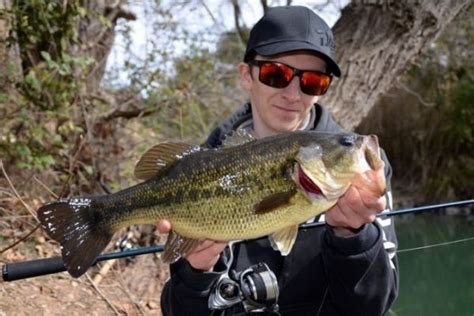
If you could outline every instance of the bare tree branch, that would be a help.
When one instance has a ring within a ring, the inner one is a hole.
[[[262,0],[260,1],[261,3],[264,14],[268,11],[268,5],[267,0]]]
[[[8,250],[13,248],[17,245],[24,241],[36,231],[41,225],[42,224],[37,224],[31,231],[24,236],[19,239],[5,248],[0,250],[0,254],[5,252]]]
[[[39,221],[37,217],[36,216],[35,212],[22,198],[16,189],[5,170],[2,159],[1,161],[0,159],[0,169],[2,172],[10,187],[14,193],[15,195],[21,203],[37,222],[39,223]]]
[[[138,117],[143,117],[148,116],[156,112],[158,110],[156,109],[151,110],[149,109],[140,109],[126,110],[122,110],[116,109],[111,113],[107,115],[102,119],[105,121],[110,121],[117,118],[121,118],[130,119]]]
[[[85,275],[88,280],[90,284],[100,296],[108,305],[113,311],[116,314],[114,315],[120,316],[121,314],[115,307],[113,304],[105,295],[94,282],[87,272]]]
[[[432,107],[436,104],[435,103],[426,101],[423,98],[420,94],[416,92],[411,89],[406,85],[400,81],[400,78],[397,78],[395,84],[395,85],[403,90],[409,94],[417,98],[417,99],[423,106]]]
[[[323,3],[313,5],[313,9],[319,12],[322,12],[328,5],[332,3],[332,1],[331,0],[327,0]]]
[[[202,5],[208,14],[211,18],[214,23],[218,28],[222,30],[222,26],[216,18],[209,7],[205,2],[204,0],[200,0],[201,5]]]
[[[248,40],[241,26],[241,9],[238,0],[231,0],[234,12],[234,24],[240,39],[245,46]]]

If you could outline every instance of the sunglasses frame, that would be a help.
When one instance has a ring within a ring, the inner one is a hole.
[[[282,89],[286,87],[290,84],[294,77],[299,76],[299,83],[301,91],[306,94],[315,96],[324,95],[327,91],[332,81],[333,76],[328,73],[316,70],[302,70],[291,66],[281,62],[276,61],[264,60],[259,60],[253,59],[246,63],[252,66],[258,66],[259,72],[259,81],[268,86],[278,89]],[[276,87],[269,85],[261,80],[261,66],[265,64],[277,64],[282,65],[292,70],[293,74],[287,85],[282,87]],[[323,75],[329,77],[329,82],[327,87],[323,93],[319,94],[311,94],[304,92],[301,84],[303,73],[315,73],[319,75]]]

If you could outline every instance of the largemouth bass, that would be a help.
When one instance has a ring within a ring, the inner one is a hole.
[[[155,146],[145,153],[137,165],[135,171],[136,176],[144,182],[110,195],[77,197],[47,204],[38,209],[38,216],[44,229],[50,237],[61,244],[64,263],[69,273],[74,277],[79,277],[92,265],[95,259],[106,246],[115,232],[122,228],[133,224],[156,223],[162,218],[171,221],[173,230],[168,237],[163,256],[164,262],[171,262],[191,251],[205,239],[224,241],[258,238],[269,234],[273,246],[285,255],[290,252],[296,238],[299,224],[331,208],[344,193],[351,184],[363,185],[381,195],[385,189],[384,179],[373,182],[364,176],[366,171],[383,168],[376,136],[363,136],[355,134],[330,134],[304,131],[281,134],[257,140],[245,139],[241,136],[234,136],[240,144],[235,145],[231,137],[224,147],[217,149],[206,149],[181,143],[166,143]]]

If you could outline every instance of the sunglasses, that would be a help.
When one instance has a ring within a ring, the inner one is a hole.
[[[284,88],[288,86],[295,76],[299,77],[301,91],[306,94],[315,96],[325,94],[332,80],[332,76],[323,72],[312,70],[303,70],[297,69],[285,64],[278,62],[259,60],[252,60],[247,63],[259,67],[259,80],[264,84],[276,88]]]

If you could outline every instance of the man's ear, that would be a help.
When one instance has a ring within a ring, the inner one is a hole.
[[[250,91],[251,87],[252,87],[253,79],[250,72],[251,72],[251,66],[247,64],[242,62],[238,64],[239,80],[241,86],[244,90],[249,91]]]

